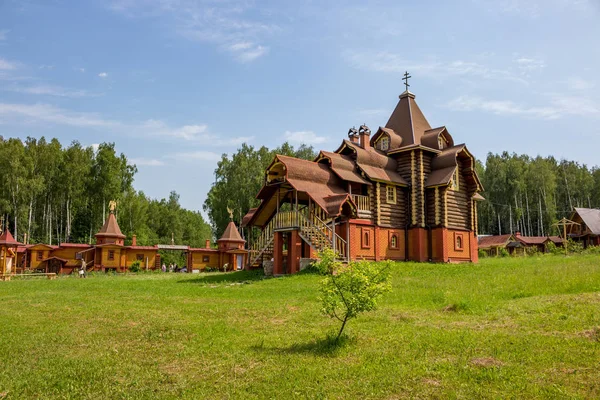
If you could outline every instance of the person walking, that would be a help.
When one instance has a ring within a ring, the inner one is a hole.
[[[164,262],[162,265],[162,269],[161,267],[163,273],[165,273],[167,269],[166,270],[166,265]]]
[[[81,266],[79,272],[79,277],[82,278],[86,278],[86,272],[87,264],[83,258],[81,261]]]

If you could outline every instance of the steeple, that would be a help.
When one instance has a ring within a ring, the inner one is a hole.
[[[110,211],[108,216],[103,226],[95,236],[96,238],[97,244],[106,244],[110,243],[112,244],[123,245],[123,243],[125,236],[121,231],[116,219],[114,212],[116,204],[113,200],[109,203],[110,205]]]
[[[408,79],[410,76],[407,71],[404,76],[406,90],[399,96],[399,101],[396,107],[385,126],[385,127],[394,131],[394,133],[401,137],[401,147],[417,144],[421,144],[421,138],[426,130],[432,129],[415,101],[415,95],[408,90]]]

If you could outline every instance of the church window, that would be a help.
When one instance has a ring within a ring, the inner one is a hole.
[[[37,251],[37,259],[38,261],[43,259],[43,251]]]
[[[398,247],[398,236],[395,234],[394,233],[391,237],[390,242],[390,247],[393,249],[397,249]]]
[[[383,151],[387,151],[389,148],[389,138],[388,136],[384,136],[380,139],[379,144],[380,142],[380,150]]]
[[[144,259],[144,255],[142,254],[136,254],[136,260],[139,261],[143,261]]]
[[[389,204],[396,204],[397,200],[396,195],[396,187],[392,185],[388,185],[387,187],[386,185],[386,202]]]
[[[361,240],[361,247],[364,248],[370,248],[371,246],[371,240],[370,242],[371,236],[371,232],[368,230],[364,230],[362,231]]]
[[[463,250],[463,236],[459,234],[456,234],[455,239],[455,250]]]
[[[452,190],[457,191],[459,190],[459,170],[457,166],[454,172],[451,181],[451,186]]]
[[[207,263],[210,261],[210,256],[204,255],[202,259],[202,262]]]
[[[114,260],[114,250],[109,250],[108,253],[108,260]]]

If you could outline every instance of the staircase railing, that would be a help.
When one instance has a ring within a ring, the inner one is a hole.
[[[257,262],[264,252],[270,246],[273,241],[274,237],[275,221],[274,217],[269,223],[263,230],[258,238],[251,243],[249,247],[250,259],[250,266]]]
[[[320,251],[327,247],[333,248],[341,259],[346,258],[347,245],[347,241],[334,232],[331,226],[325,222],[319,217],[324,215],[324,211],[320,208],[314,211],[306,209],[298,211],[282,211],[274,215],[270,222],[263,230],[258,238],[249,245],[250,261],[250,265],[255,264],[260,258],[273,244],[275,231],[283,229],[299,229],[301,235],[315,250]]]

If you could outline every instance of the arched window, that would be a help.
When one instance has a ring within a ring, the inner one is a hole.
[[[398,248],[398,236],[394,234],[394,235],[391,236],[390,241],[390,247],[396,249],[394,248]]]
[[[371,247],[370,239],[371,233],[371,231],[363,228],[362,230],[361,237],[361,248],[367,249]]]
[[[455,233],[455,250],[462,250],[464,249],[463,244],[463,238],[462,234],[459,234]]]

